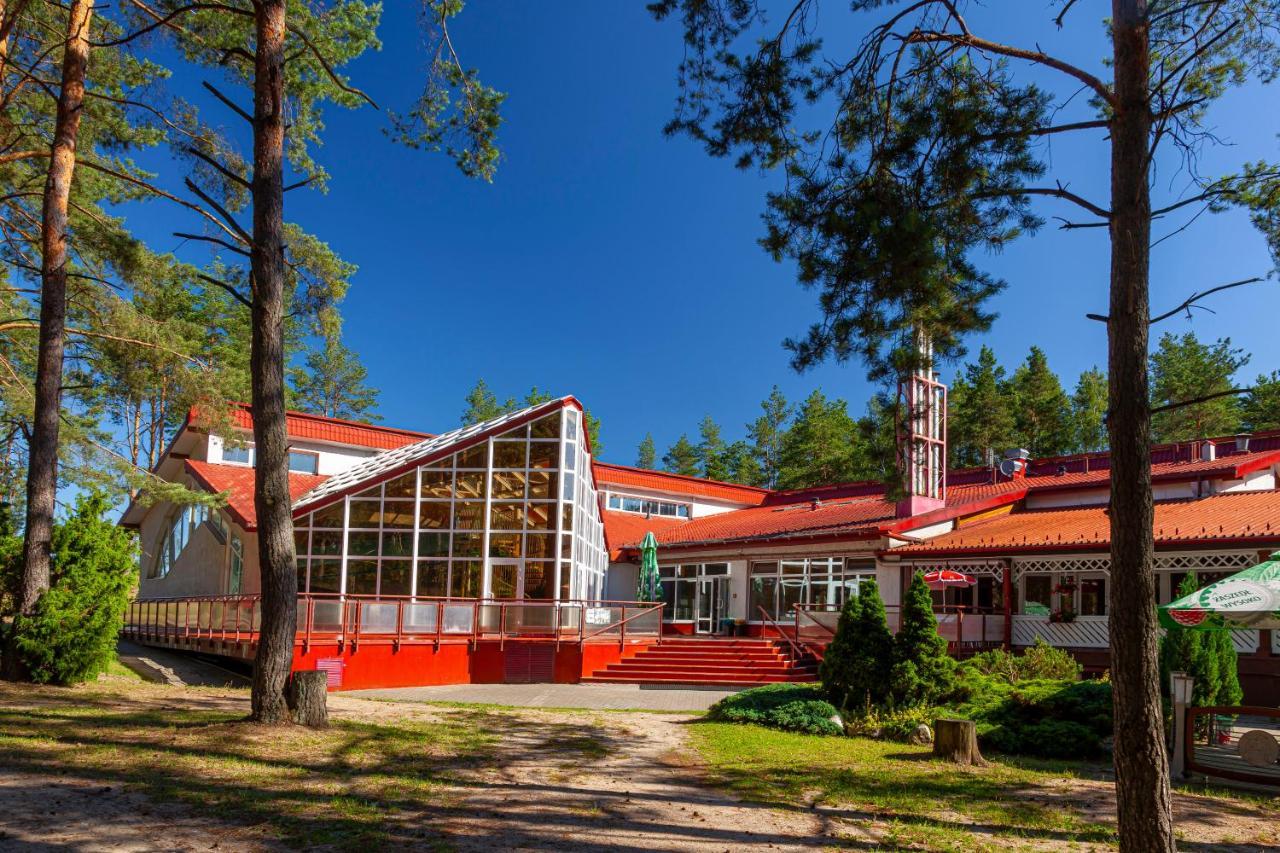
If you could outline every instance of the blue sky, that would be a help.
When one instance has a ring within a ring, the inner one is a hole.
[[[665,139],[660,130],[671,114],[681,42],[675,24],[656,25],[638,2],[471,3],[452,28],[460,52],[487,82],[508,94],[500,140],[504,156],[492,185],[468,180],[443,156],[399,148],[385,139],[381,114],[330,108],[320,158],[332,174],[329,193],[290,192],[286,212],[360,268],[344,308],[346,342],[361,355],[381,396],[380,412],[388,425],[438,431],[455,426],[468,388],[481,376],[502,395],[521,395],[531,386],[578,396],[603,422],[604,459],[631,463],[644,432],[652,431],[660,451],[710,413],[736,438],[774,383],[794,400],[819,387],[860,413],[871,391],[858,364],[828,365],[799,376],[789,369],[781,340],[801,332],[816,318],[815,297],[796,285],[791,267],[771,261],[758,246],[764,195],[775,179],[709,158],[688,138]],[[1033,343],[1046,350],[1052,366],[1071,382],[1081,370],[1106,361],[1104,329],[1083,314],[1106,309],[1107,246],[1101,232],[1047,229],[983,264],[1010,284],[993,305],[1001,315],[985,341],[1011,369]],[[1158,246],[1153,257],[1152,308],[1176,304],[1193,290],[1270,270],[1265,244],[1241,215],[1203,217],[1181,237]],[[1280,363],[1280,340],[1273,334],[1278,297],[1273,283],[1220,295],[1192,323],[1171,320],[1158,330],[1193,329],[1205,339],[1228,335],[1255,356],[1246,377]],[[407,105],[417,92],[423,60],[411,3],[387,3],[381,34],[385,47],[350,66],[351,77],[383,104]],[[1075,24],[1060,34],[1048,22],[1054,13],[1036,2],[972,9],[974,27],[995,23],[1007,41],[1031,41],[1099,70],[1105,41],[1079,5]],[[1241,160],[1273,155],[1280,118],[1274,90],[1254,89],[1230,95],[1215,112],[1219,133],[1235,147],[1207,152],[1204,168],[1213,175]],[[1054,142],[1052,171],[1078,191],[1105,202],[1107,151],[1098,138]],[[173,211],[152,205],[127,212],[142,233],[162,236],[173,230]],[[849,43],[862,23],[835,3],[826,11]],[[1163,165],[1159,191],[1181,187],[1186,177]],[[1075,212],[1046,204],[1045,214]]]

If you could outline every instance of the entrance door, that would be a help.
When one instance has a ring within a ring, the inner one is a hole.
[[[728,596],[729,590],[728,577],[704,577],[698,579],[697,586],[698,591],[696,632],[700,634],[709,634],[717,632],[720,628],[720,623],[728,614]]]
[[[522,561],[517,559],[507,560],[490,560],[490,597],[497,599],[514,599],[523,597],[523,568]]]

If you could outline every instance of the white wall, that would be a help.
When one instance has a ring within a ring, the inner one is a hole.
[[[605,586],[605,599],[617,601],[633,601],[636,597],[639,568],[637,564],[621,562],[611,562],[606,573]]]
[[[289,445],[291,449],[318,453],[318,473],[325,476],[331,476],[341,472],[376,454],[375,450],[360,448],[354,448],[317,442],[291,441]],[[219,436],[210,434],[208,438],[206,456],[208,462],[221,464],[238,464],[223,461],[223,439]],[[250,436],[246,434],[243,439],[250,440]]]

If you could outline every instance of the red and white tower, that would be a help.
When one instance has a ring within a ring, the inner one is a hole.
[[[915,516],[944,506],[946,497],[946,425],[947,419],[946,386],[934,378],[932,343],[926,334],[917,331],[916,338],[919,360],[915,373],[900,382],[898,388],[898,404],[901,415],[898,427],[898,469],[903,474],[904,497],[897,506],[897,516],[902,517]]]

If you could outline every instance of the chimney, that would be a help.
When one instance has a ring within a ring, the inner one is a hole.
[[[1235,435],[1235,448],[1238,453],[1245,453],[1249,452],[1251,433],[1243,432]]]
[[[945,506],[946,454],[946,387],[934,376],[932,343],[927,334],[917,329],[914,333],[918,356],[916,370],[908,377],[904,377],[898,387],[898,405],[901,416],[898,433],[898,470],[902,477],[904,497],[896,506],[896,515],[901,518],[916,516]]]
[[[1201,461],[1210,462],[1215,461],[1216,457],[1216,446],[1212,440],[1205,440],[1200,445],[1200,455]]]

